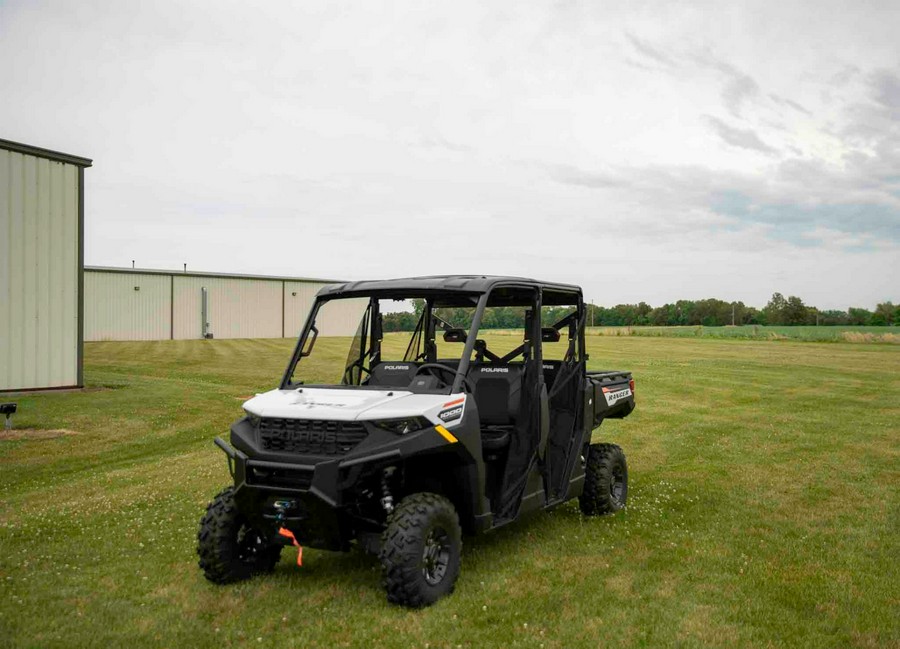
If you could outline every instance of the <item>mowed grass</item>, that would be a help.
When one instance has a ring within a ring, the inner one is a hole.
[[[650,326],[588,327],[588,335],[611,336],[695,337],[758,340],[791,340],[811,342],[891,343],[900,343],[900,327],[892,326],[767,326],[759,325],[713,326],[691,325],[693,326]]]
[[[593,437],[622,444],[630,460],[629,508],[613,517],[583,518],[573,502],[487,535],[465,540],[462,573],[454,595],[423,611],[408,611],[385,603],[377,561],[359,552],[340,554],[306,550],[302,569],[288,548],[274,574],[224,588],[206,583],[196,565],[195,533],[206,502],[229,480],[224,456],[211,442],[239,416],[242,399],[277,384],[293,343],[279,340],[98,343],[86,345],[86,392],[20,396],[16,427],[76,431],[54,439],[0,441],[0,643],[13,646],[320,647],[342,646],[453,647],[735,646],[900,647],[900,348],[895,346],[633,337],[589,337],[590,368],[634,370],[638,407],[630,419],[606,423]]]

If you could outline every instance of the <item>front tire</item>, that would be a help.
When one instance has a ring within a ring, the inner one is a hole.
[[[442,496],[431,493],[419,493],[404,498],[388,518],[387,527],[383,533],[380,555],[383,569],[383,583],[389,602],[415,608],[424,607],[453,592],[460,569],[462,541],[458,515],[452,503]]]
[[[627,497],[628,481],[627,465],[624,452],[617,444],[590,444],[585,469],[585,483],[583,492],[579,499],[580,510],[586,515],[600,515],[615,512],[625,507]]]
[[[256,574],[272,571],[280,558],[282,546],[270,543],[264,535],[250,526],[246,518],[239,511],[234,500],[234,487],[228,487],[220,492],[209,504],[200,524],[198,535],[198,545],[199,565],[207,579],[213,583],[222,584],[248,579]]]

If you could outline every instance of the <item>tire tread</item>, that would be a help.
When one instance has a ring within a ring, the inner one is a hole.
[[[237,533],[239,514],[234,499],[234,487],[227,487],[217,494],[207,506],[206,511],[200,522],[197,538],[198,542],[197,551],[199,558],[198,564],[207,580],[219,584],[225,584],[250,578],[255,574],[272,571],[280,559],[282,545],[273,545],[261,551],[254,566],[242,563],[235,554],[234,540]]]
[[[415,608],[430,605],[440,597],[452,593],[459,573],[459,553],[461,549],[461,532],[458,516],[452,503],[444,497],[433,493],[417,493],[404,498],[388,517],[387,526],[382,535],[381,549],[379,555],[382,565],[383,584],[389,602]],[[418,565],[424,533],[433,520],[443,518],[450,524],[451,529],[446,530],[456,545],[456,554],[452,555],[448,571],[440,588],[436,588],[425,583]]]
[[[617,511],[623,507],[614,502],[609,492],[609,484],[612,477],[613,464],[619,461],[625,466],[626,488],[627,498],[627,466],[624,453],[619,445],[607,443],[596,443],[590,445],[585,470],[585,483],[582,495],[579,498],[579,505],[582,513],[588,516],[601,515]]]

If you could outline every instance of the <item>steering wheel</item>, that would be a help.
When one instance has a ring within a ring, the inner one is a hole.
[[[456,375],[460,375],[463,379],[463,383],[470,393],[474,393],[475,389],[474,385],[470,379],[451,367],[440,363],[425,363],[417,368],[414,377],[424,372],[423,370],[427,371],[444,383],[447,386],[451,386]],[[448,381],[438,375],[443,372],[450,375],[452,380]]]

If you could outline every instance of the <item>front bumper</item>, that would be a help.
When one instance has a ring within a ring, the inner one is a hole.
[[[373,499],[380,513],[378,487],[383,469],[416,458],[446,454],[453,463],[473,463],[468,443],[451,443],[432,427],[401,436],[385,431],[371,431],[368,437],[349,452],[334,456],[291,453],[262,448],[253,426],[245,418],[232,425],[230,444],[218,436],[214,443],[225,452],[234,482],[236,503],[240,511],[260,530],[265,530],[278,542],[277,529],[282,526],[291,530],[302,545],[321,549],[346,550],[362,531],[371,532],[377,528],[370,507]],[[361,506],[361,499],[367,499],[368,505]]]
[[[331,507],[337,508],[343,505],[342,493],[348,484],[353,484],[365,468],[371,469],[401,459],[404,453],[398,448],[362,457],[318,460],[313,463],[276,461],[252,459],[240,450],[231,446],[220,437],[215,437],[215,444],[225,452],[229,461],[229,469],[234,479],[236,490],[249,489],[265,491],[286,495],[297,494],[310,494]]]
[[[349,549],[351,540],[356,537],[357,527],[342,507],[339,461],[314,464],[291,463],[252,459],[217,436],[214,443],[226,453],[230,471],[234,480],[236,505],[256,529],[268,534],[273,543],[285,543],[284,538],[278,534],[278,528],[284,527],[290,530],[302,545],[320,549],[340,551]]]

